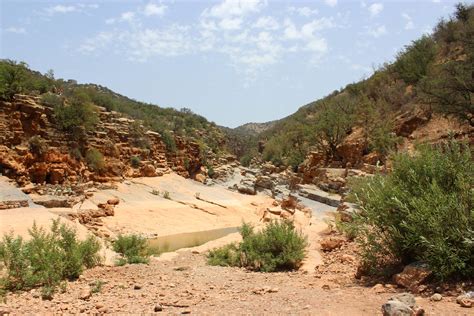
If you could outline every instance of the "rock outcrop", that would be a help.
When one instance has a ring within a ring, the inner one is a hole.
[[[53,108],[42,104],[37,96],[16,95],[12,102],[0,102],[0,173],[16,180],[19,184],[24,185],[30,182],[57,184],[93,181],[100,182],[120,180],[126,177],[154,177],[173,171],[184,177],[195,177],[200,174],[207,176],[207,169],[203,170],[199,144],[175,135],[176,151],[168,150],[160,134],[152,131],[146,131],[140,123],[128,118],[117,112],[110,112],[103,108],[97,107],[99,121],[93,130],[87,132],[84,142],[79,142],[65,132],[57,129]],[[99,171],[91,169],[82,157],[91,149],[96,149],[104,156],[105,167]],[[44,152],[35,152],[29,142],[33,136],[43,142]],[[135,132],[138,127],[140,135]],[[140,144],[139,140],[147,145]]]

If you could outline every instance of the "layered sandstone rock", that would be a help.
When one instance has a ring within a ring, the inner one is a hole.
[[[203,177],[207,177],[207,172],[202,171],[202,164],[199,144],[174,135],[177,150],[172,152],[167,149],[159,133],[144,130],[142,126],[143,134],[140,138],[145,139],[147,146],[138,147],[136,136],[132,129],[136,127],[136,122],[114,111],[109,112],[104,108],[98,107],[99,122],[93,130],[87,133],[86,142],[80,144],[66,133],[57,129],[54,118],[54,109],[45,105],[41,105],[38,97],[22,95],[16,95],[13,102],[0,102],[0,173],[16,180],[19,184],[24,185],[30,182],[41,183],[60,184],[70,182],[85,182],[92,180],[99,182],[116,181],[122,179],[126,176],[135,177],[154,177],[173,171],[184,177],[191,177],[203,181]],[[99,172],[91,170],[81,157],[90,149],[97,149],[103,154],[105,162],[105,168]],[[40,154],[34,153],[29,149],[29,140],[34,136],[39,136],[44,142],[48,152]],[[131,157],[141,162],[137,169],[132,167]]]

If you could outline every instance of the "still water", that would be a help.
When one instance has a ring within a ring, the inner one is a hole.
[[[224,228],[205,231],[194,232],[190,233],[184,233],[159,237],[153,239],[149,239],[148,244],[148,248],[151,255],[157,255],[166,252],[171,252],[182,248],[186,248],[198,246],[208,242],[225,236],[232,233],[238,232],[239,227],[227,227],[229,228]]]

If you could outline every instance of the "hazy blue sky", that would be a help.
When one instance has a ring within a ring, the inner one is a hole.
[[[260,122],[280,118],[292,113],[301,106],[372,73],[372,68],[392,59],[401,48],[424,33],[430,32],[439,19],[451,15],[456,1],[431,0],[419,1],[352,1],[332,0],[310,1],[234,0],[212,1],[147,1],[129,0],[95,1],[48,1],[0,0],[1,20],[0,56],[26,62],[34,69],[43,72],[53,68],[57,77],[101,84],[129,97],[163,106],[187,107],[221,125],[233,127],[246,122]]]

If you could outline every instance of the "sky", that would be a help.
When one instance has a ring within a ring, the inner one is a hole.
[[[445,0],[351,1],[336,0],[304,1],[236,0],[203,1],[127,0],[85,1],[0,0],[0,57],[26,62],[32,69],[44,72],[53,68],[56,78],[74,79],[81,83],[97,83],[136,100],[179,109],[186,107],[220,125],[234,127],[249,122],[264,122],[285,117],[303,106],[351,83],[367,77],[384,62],[390,62],[403,47],[424,34],[430,33],[441,17],[449,17],[453,12],[456,1]]]

